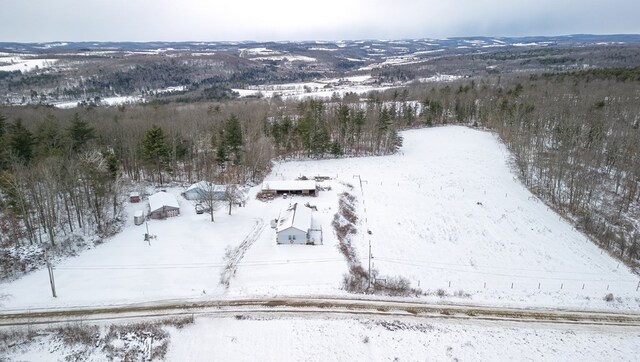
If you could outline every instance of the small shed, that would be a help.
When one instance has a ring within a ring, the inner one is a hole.
[[[139,210],[134,213],[134,224],[138,226],[143,224],[145,219],[144,216],[144,214],[142,210]]]
[[[180,214],[180,210],[178,201],[175,195],[165,192],[159,192],[149,196],[149,207],[150,205],[149,217],[153,219],[163,219],[169,217],[177,216]]]
[[[286,209],[281,211],[278,220],[276,228],[276,240],[278,244],[306,244],[309,240],[309,231],[311,227],[312,212],[311,209],[297,203],[295,203]]]
[[[138,192],[132,192],[129,194],[130,202],[132,203],[136,203],[140,202],[140,193]]]
[[[316,192],[316,182],[313,180],[290,180],[286,181],[264,181],[262,185],[262,192],[266,193],[277,194],[283,194],[285,193],[290,194],[313,195],[315,196]]]
[[[226,190],[226,185],[216,185],[207,181],[201,181],[190,186],[184,193],[184,197],[189,200],[198,200],[209,199],[208,195],[211,194],[212,197],[219,200],[224,198]]]

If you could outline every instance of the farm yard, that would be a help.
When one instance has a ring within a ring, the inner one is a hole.
[[[294,180],[301,176],[324,175],[332,178],[318,183],[322,190],[315,196],[289,195],[264,202],[256,199],[260,186],[251,188],[246,206],[234,208],[231,214],[223,207],[215,213],[215,223],[206,215],[196,215],[193,203],[179,196],[184,188],[168,188],[167,192],[177,195],[180,215],[163,220],[148,220],[150,239],[145,241],[146,226],[133,224],[133,214],[147,205],[147,200],[128,206],[128,224],[122,232],[105,243],[56,265],[54,271],[58,297],[52,298],[46,269],[34,272],[16,281],[0,284],[0,303],[3,309],[15,309],[116,304],[174,299],[196,299],[291,295],[347,295],[341,281],[350,268],[338,248],[338,240],[331,223],[338,210],[339,195],[346,191],[355,196],[357,231],[352,240],[358,258],[363,267],[367,267],[369,241],[372,247],[372,265],[379,279],[404,276],[412,287],[424,291],[419,297],[426,301],[458,301],[496,306],[637,309],[640,304],[639,279],[627,268],[601,250],[527,191],[512,173],[509,154],[493,134],[464,127],[441,127],[403,132],[404,146],[398,154],[392,156],[322,160],[287,161],[276,164],[267,180]],[[270,222],[292,203],[309,204],[318,210],[312,212],[312,228],[322,230],[322,243],[318,245],[278,245]],[[603,300],[611,292],[610,301]]]

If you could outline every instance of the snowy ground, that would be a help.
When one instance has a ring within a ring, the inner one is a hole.
[[[24,73],[37,69],[49,68],[55,64],[59,60],[55,59],[30,59],[30,56],[26,55],[14,56],[2,56],[0,55],[0,71],[10,72],[15,71],[20,71]]]
[[[385,85],[375,84],[371,75],[361,75],[341,78],[329,79],[321,79],[310,82],[279,84],[253,86],[246,89],[233,89],[233,91],[238,92],[241,97],[254,96],[272,97],[277,94],[283,98],[297,99],[312,98],[317,98],[328,99],[336,95],[343,96],[347,93],[365,94],[371,91],[382,91],[401,86],[401,84],[393,85]]]
[[[378,361],[456,361],[460,360],[505,361],[523,360],[542,361],[633,361],[640,352],[640,329],[632,327],[593,326],[436,319],[335,316],[283,316],[278,314],[244,315],[240,312],[234,317],[200,317],[180,328],[170,326],[141,328],[121,326],[112,327],[77,324],[67,327],[92,331],[83,339],[71,339],[67,342],[53,331],[33,333],[31,338],[14,344],[4,352],[0,350],[0,359],[23,361],[52,361],[75,360],[94,361],[121,360],[145,360],[153,353],[159,353],[167,343],[168,348],[163,360],[170,361]]]
[[[105,97],[100,99],[100,105],[109,106],[128,104],[144,103],[146,100],[139,96],[115,96],[113,97]],[[53,104],[56,108],[68,109],[77,107],[79,102],[77,101],[70,102],[64,102]]]
[[[637,342],[640,336],[638,328],[620,329],[598,327],[562,326],[510,323],[500,324],[438,320],[417,321],[413,319],[313,319],[292,318],[255,320],[217,319],[198,318],[195,324],[173,332],[167,360],[280,361],[412,361],[474,360],[497,361],[532,360],[540,361],[617,360],[634,360],[640,351],[640,346]]]
[[[267,179],[271,180],[320,175],[334,178],[320,184],[332,190],[320,191],[318,197],[297,197],[263,202],[255,200],[256,187],[245,207],[235,208],[229,217],[224,207],[216,213],[216,223],[210,223],[208,214],[196,215],[192,203],[180,197],[181,215],[171,219],[149,221],[149,233],[158,236],[149,243],[144,241],[145,226],[134,226],[131,219],[134,212],[145,207],[145,203],[129,205],[129,220],[125,230],[104,244],[57,265],[55,273],[58,299],[51,298],[48,275],[45,270],[32,273],[14,282],[0,284],[0,306],[4,309],[97,305],[176,299],[276,295],[346,295],[339,287],[348,266],[336,247],[337,241],[330,224],[337,210],[338,196],[349,182],[354,183],[361,223],[354,241],[366,269],[368,242],[372,243],[374,267],[384,276],[402,276],[408,278],[413,286],[432,294],[421,297],[428,302],[442,301],[526,307],[566,308],[617,308],[637,310],[640,304],[640,292],[636,291],[639,278],[598,248],[529,193],[513,175],[508,164],[509,154],[491,133],[460,127],[442,127],[404,132],[405,141],[401,153],[392,156],[278,163]],[[319,208],[313,217],[314,226],[323,229],[323,245],[275,245],[275,232],[268,225],[291,202],[311,203]],[[227,288],[218,283],[226,261],[225,254],[241,245],[248,237],[251,242]],[[604,302],[603,296],[613,293],[614,301]],[[177,195],[184,189],[168,189]]]

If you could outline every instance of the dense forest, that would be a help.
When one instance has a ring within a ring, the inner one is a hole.
[[[149,104],[103,108],[90,106],[68,111],[44,106],[0,108],[0,249],[2,262],[0,278],[6,278],[43,263],[43,250],[65,254],[118,232],[122,222],[122,205],[127,192],[146,184],[163,185],[172,183],[187,184],[202,180],[231,183],[257,184],[268,173],[273,159],[342,157],[390,154],[402,146],[401,129],[459,123],[494,130],[514,154],[514,165],[523,182],[539,197],[567,217],[617,257],[635,266],[640,257],[638,245],[640,226],[640,67],[560,73],[484,77],[451,83],[416,84],[406,88],[370,93],[364,97],[351,94],[326,100],[289,101],[280,98],[191,103]]]

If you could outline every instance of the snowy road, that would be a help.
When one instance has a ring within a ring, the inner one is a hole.
[[[6,311],[0,313],[0,326],[10,326],[78,322],[151,318],[181,315],[233,316],[238,313],[246,314],[293,315],[301,316],[338,315],[382,316],[399,316],[420,319],[451,319],[545,323],[562,324],[629,326],[640,327],[640,313],[619,313],[591,310],[498,308],[458,304],[435,304],[367,299],[331,298],[288,298],[218,300],[207,300],[183,302],[179,301],[97,307]]]

